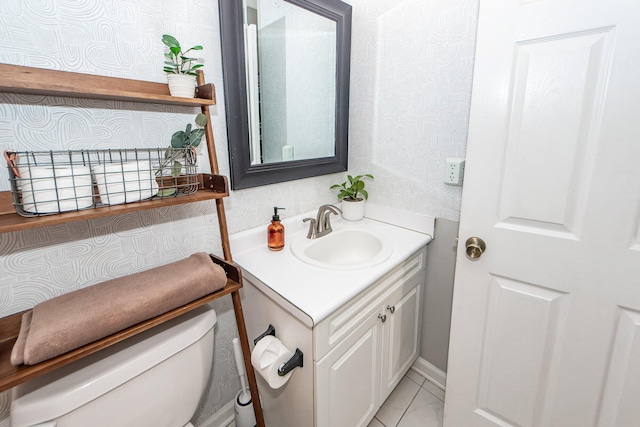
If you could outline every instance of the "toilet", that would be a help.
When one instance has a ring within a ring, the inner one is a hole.
[[[214,310],[205,305],[181,316],[61,368],[15,387],[12,392],[11,415],[11,427],[147,427],[193,427],[190,422],[207,385],[212,367],[214,328],[217,318]]]

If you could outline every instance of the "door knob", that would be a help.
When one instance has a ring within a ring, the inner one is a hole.
[[[388,305],[387,304],[386,309],[391,312],[392,315],[395,311],[395,306],[392,306]]]
[[[472,259],[476,259],[480,257],[486,250],[486,245],[484,241],[480,238],[476,237],[471,237],[467,239],[465,244],[467,256]]]
[[[378,316],[377,316],[381,321],[383,323],[385,322],[387,317],[386,315],[378,314]]]

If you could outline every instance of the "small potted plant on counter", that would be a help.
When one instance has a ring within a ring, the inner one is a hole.
[[[197,76],[196,70],[204,65],[198,63],[196,58],[187,57],[187,54],[192,51],[202,50],[204,48],[199,45],[194,46],[184,52],[177,39],[170,35],[166,34],[162,36],[162,41],[170,50],[164,54],[166,59],[164,62],[164,71],[169,74],[167,76],[170,94],[177,97],[195,98],[196,75]]]
[[[337,197],[343,201],[342,206],[342,215],[344,219],[351,221],[358,221],[364,217],[364,208],[365,202],[368,198],[368,194],[365,189],[365,183],[362,179],[364,178],[375,179],[371,174],[363,174],[354,177],[350,175],[347,176],[348,180],[340,184],[336,184],[330,187],[332,189],[340,189]]]

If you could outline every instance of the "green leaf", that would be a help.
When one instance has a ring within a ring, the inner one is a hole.
[[[174,178],[176,178],[180,176],[182,165],[180,162],[176,161],[175,160],[171,168],[171,176]]]
[[[358,192],[362,191],[364,189],[365,185],[365,183],[361,181],[357,181],[355,184],[355,191]]]
[[[158,192],[157,195],[157,196],[162,197],[166,197],[174,195],[176,192],[176,188],[166,188],[168,189],[163,189]]]
[[[176,47],[170,47],[170,51],[177,57],[180,53],[180,47],[178,46]]]
[[[193,66],[192,65],[191,70],[195,70],[200,68],[204,66],[203,64],[197,64]]]
[[[185,135],[184,131],[177,131],[172,135],[171,142],[171,147],[176,148],[182,148],[185,140]]]
[[[162,37],[162,42],[166,45],[170,47],[178,47],[178,53],[180,50],[180,45],[177,39],[171,35],[165,34]]]
[[[366,190],[361,190],[360,192],[363,196],[366,201],[368,198],[368,194]]]
[[[190,137],[190,146],[197,148],[201,142],[201,141],[204,136],[204,129],[198,129],[193,132],[192,133]]]
[[[362,175],[371,179],[375,179],[374,178],[371,174],[364,174],[366,175]]]
[[[206,114],[200,113],[196,116],[195,121],[196,125],[200,126],[198,127],[202,127],[206,126],[207,122],[208,122]]]
[[[203,50],[203,47],[200,45],[198,45],[196,46],[192,47],[188,50]]]

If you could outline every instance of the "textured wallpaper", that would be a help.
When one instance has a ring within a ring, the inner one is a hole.
[[[477,0],[350,0],[354,8],[350,135],[350,173],[372,172],[377,178],[369,184],[371,200],[379,204],[453,220],[459,219],[460,189],[442,184],[445,156],[464,156],[471,84]],[[161,34],[173,34],[186,46],[202,43],[207,81],[216,84],[218,104],[210,110],[221,173],[229,174],[217,6],[217,0],[4,0],[0,2],[0,62],[163,82]],[[214,201],[198,203],[0,235],[0,316],[11,314],[63,293],[179,259],[199,250],[221,254]],[[172,133],[194,119],[196,109],[139,104],[0,94],[0,149],[60,149],[167,146]],[[273,205],[286,207],[283,217],[296,215],[337,199],[328,186],[343,181],[343,173],[232,192],[225,202],[230,233],[269,223]],[[237,333],[230,298],[215,303],[218,315],[213,376],[195,420],[197,426],[232,399],[239,388],[230,341]],[[8,426],[9,393],[0,394],[0,427]],[[0,192],[9,189],[5,167],[0,168]]]
[[[464,157],[465,153],[471,92],[478,0],[351,0],[354,15],[352,49],[350,125],[350,170],[356,173],[370,172],[376,177],[370,185],[370,200],[376,203],[426,215],[459,221],[461,188],[443,184],[446,157]]]

